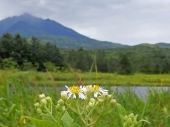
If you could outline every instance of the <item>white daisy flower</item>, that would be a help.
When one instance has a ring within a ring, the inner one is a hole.
[[[88,85],[86,86],[82,86],[80,87],[84,94],[85,92],[85,94],[93,92],[92,85]]]
[[[95,99],[98,95],[107,94],[108,94],[108,90],[106,90],[103,88],[97,85],[93,85],[92,89],[94,94]]]
[[[78,95],[78,97],[82,99],[86,99],[86,97],[83,92],[81,88],[77,86],[67,87],[66,85],[67,91],[66,91],[69,99],[71,97],[76,99],[76,95]]]

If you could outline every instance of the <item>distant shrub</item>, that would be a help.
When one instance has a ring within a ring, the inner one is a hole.
[[[1,69],[12,69],[17,68],[18,65],[17,62],[14,61],[13,58],[6,58],[2,60],[1,61],[0,65]]]

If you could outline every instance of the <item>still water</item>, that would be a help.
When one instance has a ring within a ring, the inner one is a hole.
[[[170,89],[170,87],[165,86],[167,87],[157,87],[159,86],[153,87],[139,86],[127,86],[129,87],[122,86],[118,86],[114,87],[114,86],[110,89],[114,91],[115,91],[116,88],[116,91],[121,93],[129,91],[133,92],[137,95],[142,98],[146,98],[148,94],[148,91],[151,90],[155,90],[161,93],[162,91],[166,91],[170,90],[169,87]]]

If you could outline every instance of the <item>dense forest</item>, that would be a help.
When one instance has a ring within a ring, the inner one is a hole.
[[[113,49],[85,49],[81,48],[77,49],[59,49],[56,45],[49,42],[45,43],[41,41],[34,37],[28,39],[21,36],[20,34],[12,35],[6,32],[0,39],[0,69],[11,69],[15,68],[19,70],[24,70],[22,71],[30,70],[47,71],[45,70],[54,71],[66,71],[72,68],[82,72],[91,71],[95,71],[96,67],[99,72],[104,72],[124,74],[144,73],[149,74],[170,73],[170,48],[161,48],[154,45],[144,44],[139,45],[130,47]]]

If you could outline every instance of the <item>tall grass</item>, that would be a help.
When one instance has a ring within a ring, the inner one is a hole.
[[[68,85],[77,84],[77,80],[74,76],[69,73],[43,73],[25,72],[5,71],[0,73],[0,127],[34,127],[29,121],[21,119],[25,116],[39,117],[35,111],[34,107],[34,103],[35,103],[39,94],[44,93],[47,95],[51,96],[54,102],[57,102],[60,96],[59,94],[60,92],[59,85]],[[129,113],[133,112],[134,114],[138,114],[140,118],[143,118],[149,121],[152,124],[144,124],[143,127],[169,127],[170,119],[170,90],[163,90],[165,89],[157,90],[156,87],[151,89],[148,88],[148,95],[144,98],[139,97],[131,88],[127,89],[123,92],[114,91],[114,96],[119,103],[126,108]],[[82,80],[84,84],[88,83],[89,84],[96,84],[96,83],[105,85],[105,88],[112,90],[110,86],[114,82],[123,83],[123,80],[127,80],[128,83],[130,80],[138,82],[143,80],[152,82],[157,81],[159,78],[160,80],[158,84],[162,85],[162,80],[164,85],[165,82],[169,83],[168,75],[160,76],[155,75],[155,78],[152,74],[149,80],[149,75],[145,75],[139,74],[128,76],[122,76],[114,74],[106,74],[98,73],[98,81],[93,74],[85,73],[80,73]],[[104,126],[109,127],[115,126],[120,127],[119,115],[115,113],[110,113],[107,117],[106,115],[107,120],[102,122],[98,123],[98,127]],[[157,87],[156,83],[153,84]],[[62,82],[59,81],[62,80]]]

